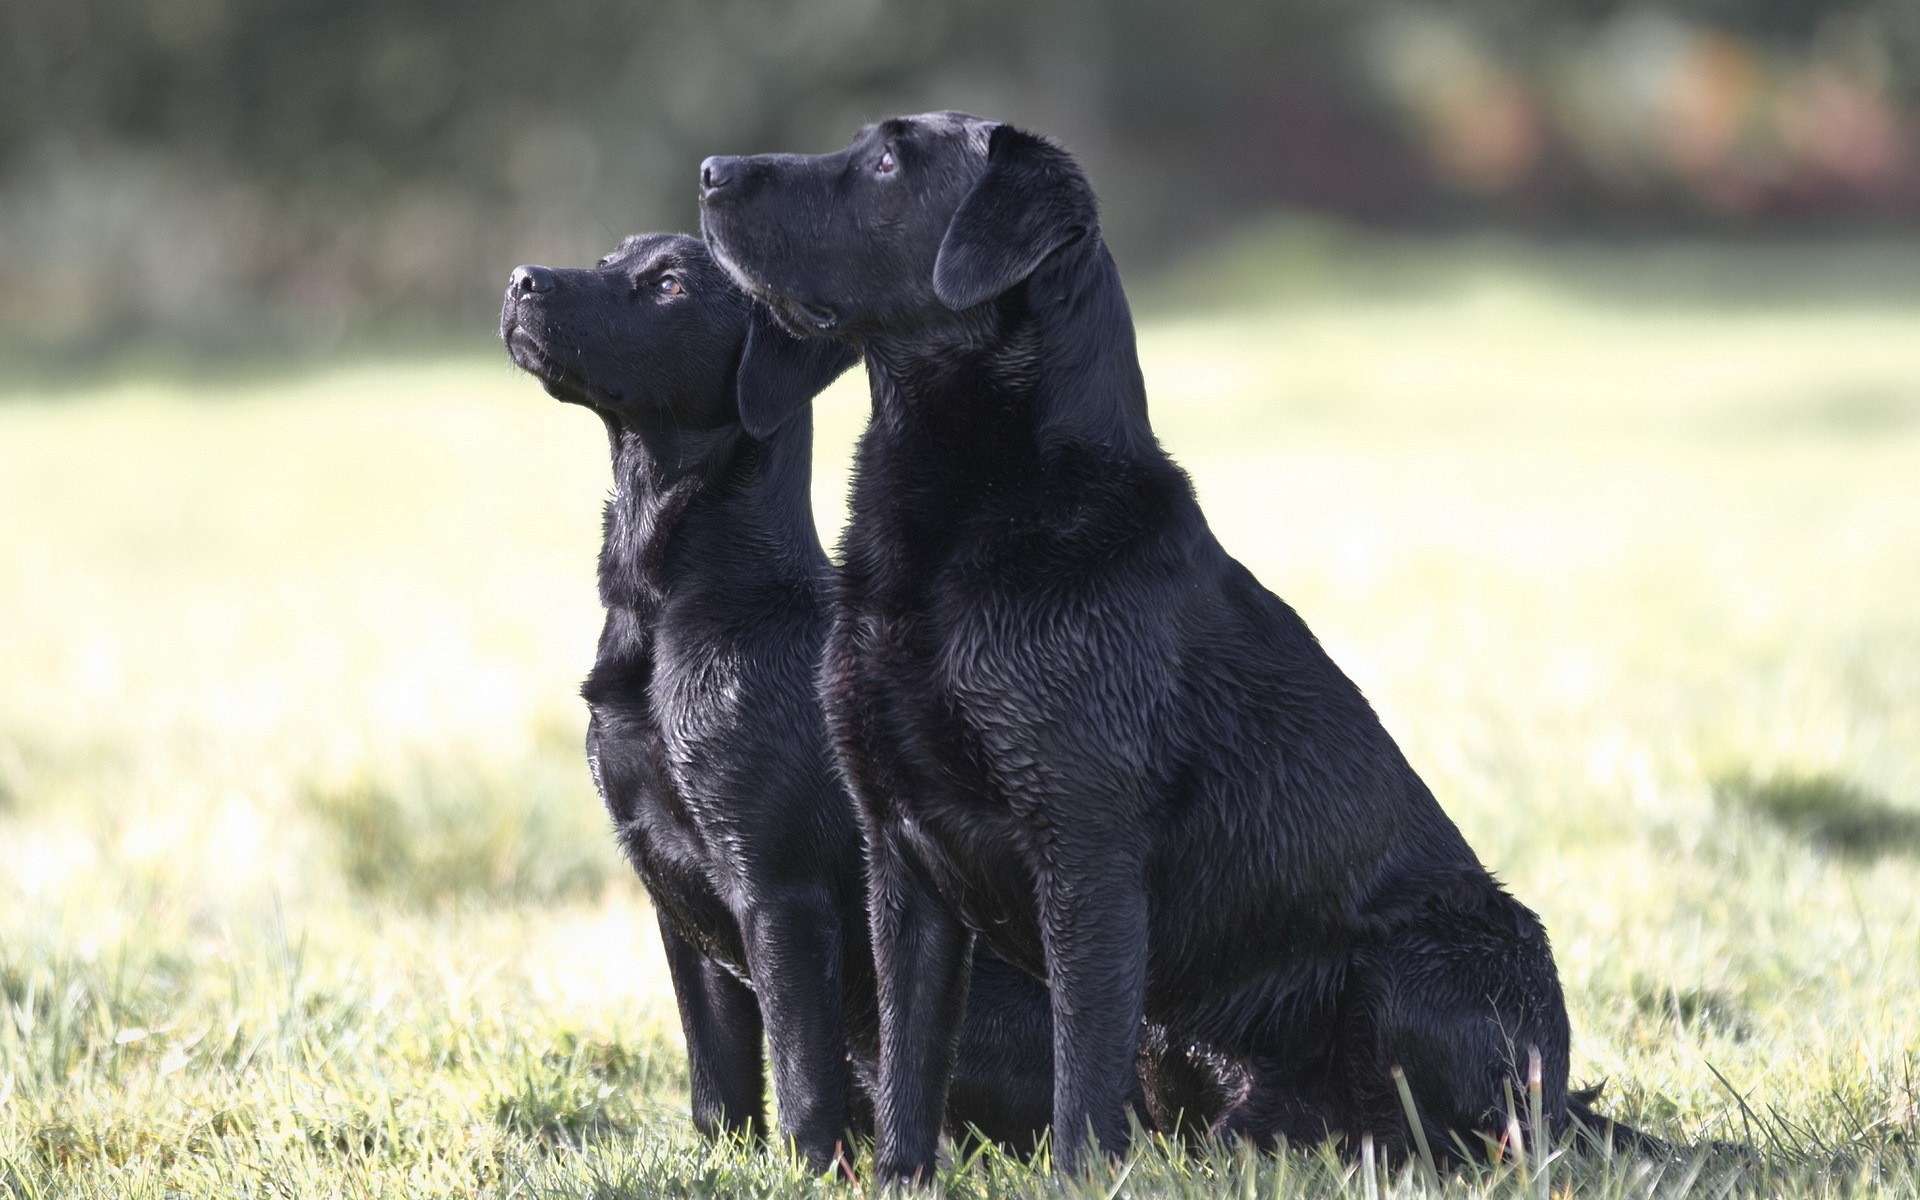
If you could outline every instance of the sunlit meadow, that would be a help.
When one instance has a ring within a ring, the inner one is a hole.
[[[441,359],[366,359],[203,380],[167,372],[55,387],[18,383],[0,406],[0,1194],[592,1195],[849,1193],[762,1150],[705,1146],[690,1133],[678,1027],[646,898],[614,852],[580,752],[585,713],[575,694],[598,633],[592,569],[607,473],[600,425],[481,352]],[[1447,1180],[1455,1194],[1915,1194],[1920,1176],[1920,255],[1890,244],[1758,249],[1653,245],[1610,252],[1321,241],[1285,233],[1135,292],[1157,429],[1191,474],[1221,540],[1302,614],[1361,687],[1481,854],[1548,922],[1573,1013],[1575,1078],[1608,1082],[1602,1107],[1682,1141],[1735,1140],[1753,1149],[1643,1164],[1572,1153]],[[1407,1195],[1433,1186],[1418,1170],[1362,1169],[1303,1148],[1270,1158],[1141,1144],[1126,1161],[1068,1181],[990,1156],[942,1176],[952,1195]],[[866,408],[857,372],[820,403],[815,498],[823,529],[838,526],[847,450]]]

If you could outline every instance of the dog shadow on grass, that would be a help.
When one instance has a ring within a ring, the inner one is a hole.
[[[1899,807],[1864,787],[1833,773],[1782,773],[1760,777],[1742,771],[1719,776],[1712,785],[1716,802],[1721,808],[1754,814],[1789,833],[1834,854],[1869,862],[1890,854],[1920,857],[1920,811]]]

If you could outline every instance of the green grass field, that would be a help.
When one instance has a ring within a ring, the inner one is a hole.
[[[591,570],[607,474],[598,422],[555,404],[496,356],[334,366],[199,385],[171,376],[42,393],[20,384],[0,410],[0,1191],[16,1196],[589,1196],[850,1194],[761,1150],[705,1146],[690,1133],[679,1032],[645,897],[615,855],[581,757],[583,677],[598,628]],[[1747,1140],[1756,1155],[1655,1165],[1572,1155],[1448,1180],[1453,1195],[1916,1195],[1920,1174],[1920,254],[1888,246],[1786,251],[1647,246],[1616,253],[1366,245],[1351,252],[1368,287],[1286,287],[1288,256],[1260,246],[1210,267],[1235,306],[1182,313],[1197,278],[1170,281],[1141,334],[1158,429],[1195,479],[1221,540],[1310,621],[1484,857],[1549,924],[1572,1008],[1576,1078],[1609,1080],[1605,1108],[1677,1138]],[[993,1157],[942,1176],[951,1195],[1405,1196],[1428,1188],[1418,1172],[1363,1171],[1307,1149],[1269,1158],[1141,1145],[1126,1162],[1068,1182]],[[865,409],[853,377],[821,403],[816,499],[824,527],[838,524],[846,449]]]

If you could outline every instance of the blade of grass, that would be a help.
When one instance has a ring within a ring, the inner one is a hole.
[[[1437,1188],[1440,1182],[1438,1169],[1404,1071],[1396,1064],[1390,1071],[1410,1128],[1419,1157],[1424,1166],[1428,1182]]]

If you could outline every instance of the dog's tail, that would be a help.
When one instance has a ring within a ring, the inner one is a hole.
[[[1673,1143],[1600,1113],[1593,1107],[1604,1087],[1604,1083],[1568,1093],[1567,1114],[1587,1135],[1615,1151],[1656,1158],[1673,1157],[1677,1152]]]

